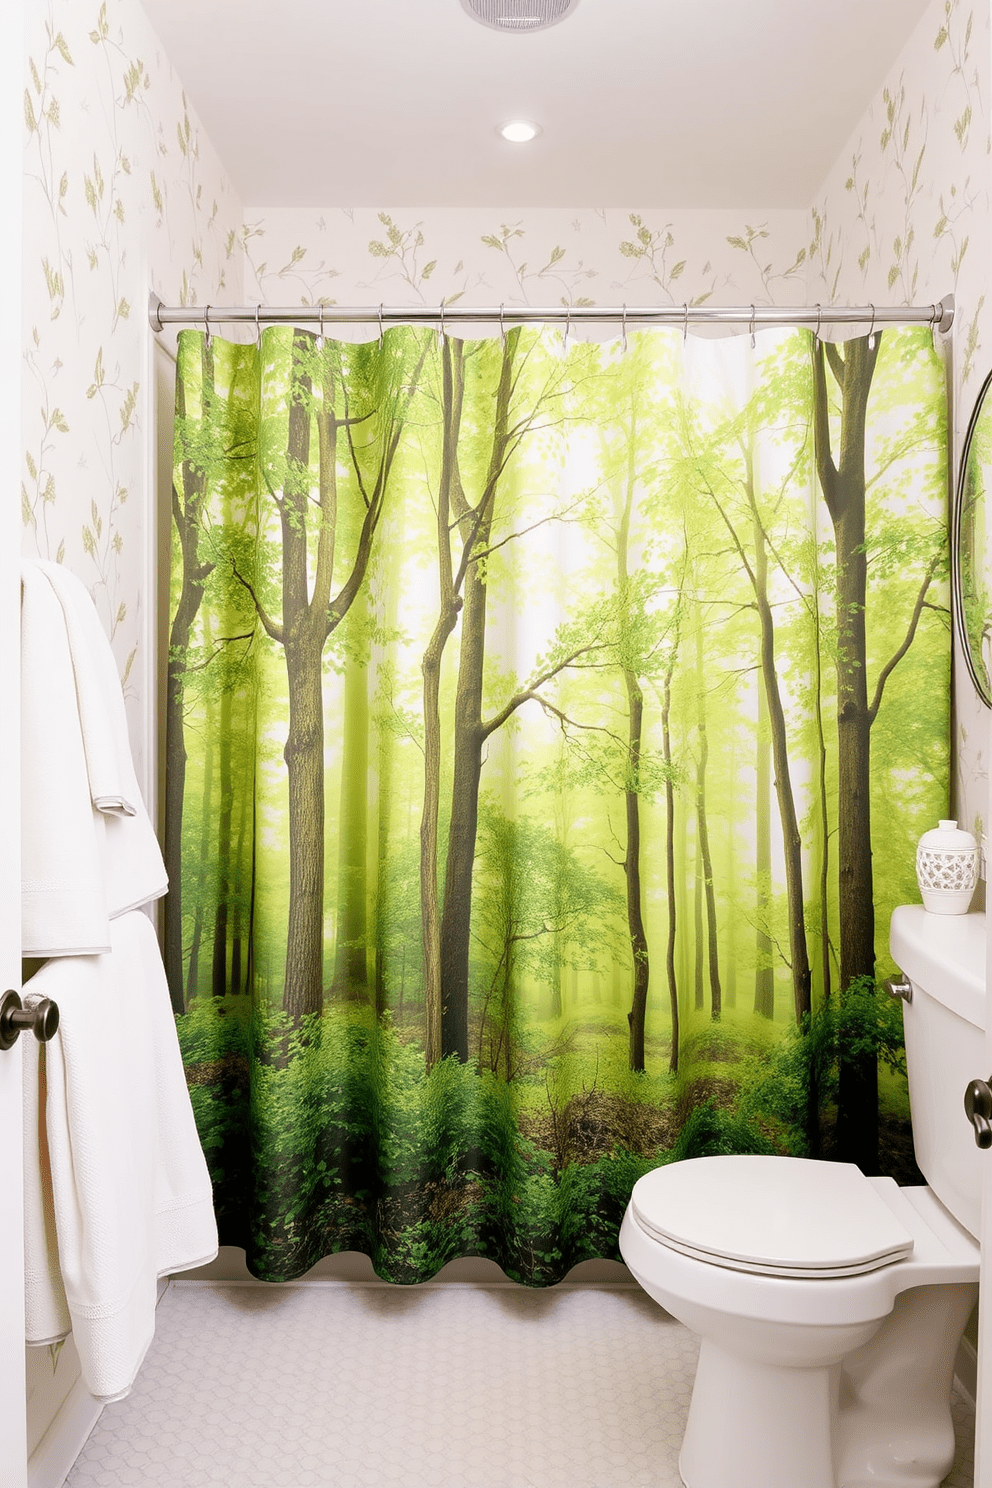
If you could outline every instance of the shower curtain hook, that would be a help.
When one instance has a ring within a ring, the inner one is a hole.
[[[565,328],[563,336],[563,352],[567,353],[570,328],[570,304],[566,308],[566,319]]]
[[[874,304],[871,304],[872,318],[868,338],[869,350],[875,350],[875,322],[876,314]]]
[[[756,347],[755,334],[755,307],[753,302],[750,307],[751,311],[751,315],[749,324],[750,338],[750,344],[752,349]]]
[[[437,343],[439,347],[443,344],[445,334],[444,311],[444,302],[442,301],[440,305],[440,321],[437,336]]]
[[[815,346],[819,346],[821,338],[822,309],[820,303],[817,303],[817,322],[814,337]]]
[[[500,304],[500,315],[499,320],[500,328],[501,344],[505,349],[506,341],[506,336],[504,322],[504,306],[502,302]]]
[[[627,334],[627,326],[626,321],[627,317],[626,304],[624,303],[622,307],[622,351],[625,355],[628,349]]]
[[[261,350],[261,345],[260,310],[260,304],[256,304],[255,311],[256,339],[256,349]]]
[[[383,305],[380,301],[378,312],[379,338],[379,343],[380,349],[383,345],[384,338],[383,325]]]
[[[323,351],[324,343],[324,330],[323,326],[324,310],[324,306],[322,302],[319,307],[319,319],[318,334],[315,345],[318,352]]]
[[[206,304],[204,312],[205,338],[205,345],[208,349],[212,343],[212,333],[210,325],[210,305]]]
[[[683,348],[687,344],[689,309],[687,301],[686,303],[685,301],[683,309]]]

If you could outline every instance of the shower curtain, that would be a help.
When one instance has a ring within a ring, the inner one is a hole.
[[[928,331],[904,329],[834,345],[797,329],[713,341],[655,329],[599,346],[536,327],[472,342],[404,326],[362,345],[277,327],[247,346],[183,331],[178,352],[167,727],[165,956],[188,1080],[213,1180],[222,1242],[243,1246],[256,1276],[291,1279],[332,1251],[365,1251],[386,1280],[423,1281],[454,1256],[486,1255],[523,1283],[551,1284],[581,1259],[617,1256],[617,1229],[634,1180],[657,1163],[715,1151],[846,1157],[906,1180],[913,1164],[898,1012],[876,990],[893,905],[915,899],[914,842],[949,806],[949,655],[944,374]]]

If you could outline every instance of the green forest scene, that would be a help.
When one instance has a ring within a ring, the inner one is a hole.
[[[717,339],[652,328],[609,342],[574,341],[554,327],[514,327],[478,341],[406,325],[354,344],[288,326],[268,327],[246,345],[183,330],[178,346],[167,704],[164,955],[191,1097],[214,1186],[221,1243],[243,1247],[256,1277],[289,1281],[335,1251],[363,1251],[388,1282],[424,1282],[455,1257],[488,1256],[518,1283],[552,1285],[581,1260],[618,1257],[617,1232],[635,1180],[658,1164],[714,1153],[773,1153],[857,1162],[864,1171],[916,1182],[898,1004],[883,993],[891,909],[917,900],[915,843],[948,810],[950,654],[945,373],[926,327],[831,343],[799,327]]]

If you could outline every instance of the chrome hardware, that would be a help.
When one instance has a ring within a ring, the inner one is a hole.
[[[964,1106],[966,1114],[974,1129],[976,1145],[984,1150],[992,1146],[992,1125],[989,1120],[992,1116],[992,1089],[987,1082],[976,1079],[970,1082],[966,1088],[964,1096]]]
[[[46,1043],[54,1036],[59,1024],[59,1008],[51,999],[43,998],[25,1009],[18,994],[8,989],[0,1000],[0,1050],[7,1050],[13,1046],[21,1032],[29,1029],[33,1031],[39,1042]]]
[[[887,993],[892,997],[910,1003],[912,1002],[912,986],[908,979],[901,977],[886,978],[882,984]]]

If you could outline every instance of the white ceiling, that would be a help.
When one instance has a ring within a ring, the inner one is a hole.
[[[455,0],[142,0],[153,25],[246,206],[538,206],[807,207],[926,7],[929,0],[581,0],[571,18],[541,33],[503,34],[477,24]],[[510,145],[495,135],[496,124],[517,116],[537,120],[544,132],[530,146]]]

